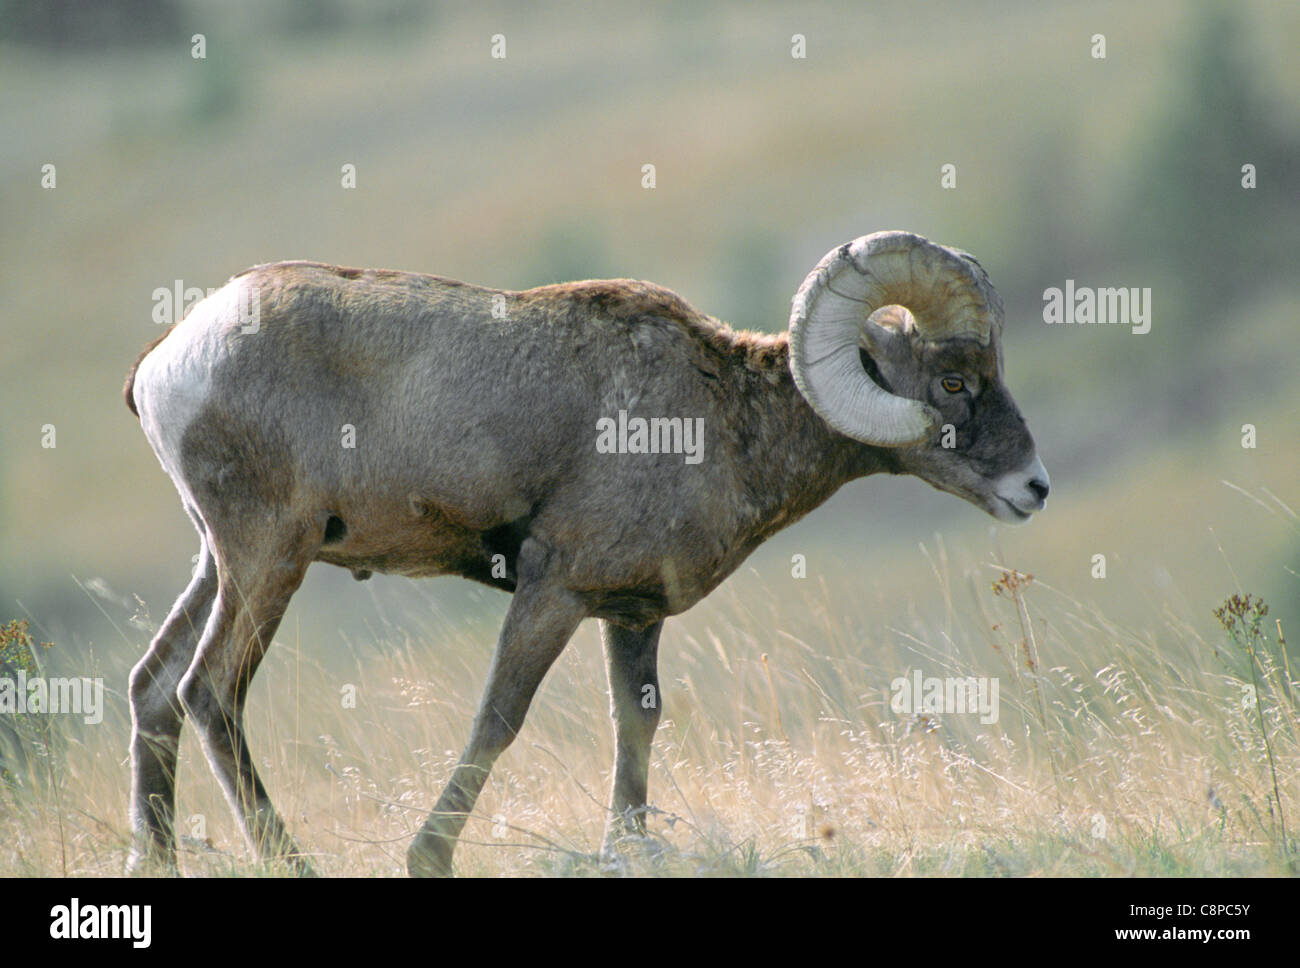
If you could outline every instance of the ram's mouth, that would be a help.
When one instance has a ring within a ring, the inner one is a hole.
[[[1009,511],[1010,517],[1009,518],[1000,513],[994,515],[1004,520],[1019,523],[1027,522],[1032,516],[1032,512],[1027,512],[1022,510],[1010,501],[999,496],[996,500]]]

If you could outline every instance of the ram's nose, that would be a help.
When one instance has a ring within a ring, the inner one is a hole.
[[[1045,505],[1046,499],[1050,491],[1050,480],[1045,470],[1039,462],[1040,474],[1027,482],[1028,489],[1036,495],[1038,499],[1039,510]]]
[[[996,496],[1025,518],[1034,513],[1043,509],[1050,489],[1050,478],[1040,459],[1035,455],[1031,461],[1018,470],[1007,474],[997,483]]]

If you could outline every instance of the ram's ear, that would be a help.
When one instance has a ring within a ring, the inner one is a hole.
[[[861,325],[862,346],[876,361],[883,361],[911,353],[915,324],[911,313],[901,305],[889,305],[875,311]]]

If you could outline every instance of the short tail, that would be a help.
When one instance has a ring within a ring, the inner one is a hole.
[[[136,374],[141,363],[149,353],[165,339],[173,327],[169,327],[167,331],[148,344],[140,353],[128,371],[123,389],[123,393],[127,407],[138,419],[139,413],[135,403],[133,393]]]

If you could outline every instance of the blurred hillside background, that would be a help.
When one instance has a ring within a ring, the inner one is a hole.
[[[807,555],[809,580],[833,588],[824,607],[860,611],[860,650],[883,628],[934,606],[932,549],[975,574],[991,554],[1139,629],[1174,603],[1210,637],[1212,607],[1241,589],[1263,595],[1300,643],[1300,529],[1278,502],[1300,509],[1300,57],[1300,4],[1281,2],[934,3],[824,3],[797,10],[778,2],[631,4],[123,0],[2,3],[0,29],[0,619],[26,618],[67,667],[84,670],[88,656],[116,690],[188,577],[197,539],[120,393],[127,366],[160,329],[151,318],[156,287],[215,287],[249,264],[295,258],[431,272],[507,289],[578,278],[624,276],[654,280],[736,327],[781,330],[802,277],[832,246],[875,229],[904,228],[976,253],[1005,299],[1007,377],[1053,479],[1048,509],[1025,529],[996,528],[982,512],[909,478],[860,480],[760,549],[727,584],[735,602],[795,600],[791,555]],[[356,650],[423,614],[472,633],[465,661],[481,679],[507,598],[450,578],[421,583],[379,576],[364,585],[323,564],[311,571],[279,634],[317,656]],[[1044,325],[1043,291],[1066,283],[1152,289],[1152,329]],[[689,614],[666,631],[662,663],[670,678],[677,644],[703,627]],[[601,678],[593,629],[575,662]],[[277,691],[285,668],[269,662],[253,692]],[[562,696],[568,673],[552,673],[545,690]],[[1257,427],[1257,448],[1242,448],[1242,424]],[[806,35],[807,58],[790,56],[794,33]],[[356,165],[356,189],[341,188],[343,165]],[[956,189],[940,187],[945,164],[956,165]],[[206,58],[190,56],[194,33],[206,36]],[[489,56],[496,33],[506,35],[507,57]],[[1106,555],[1107,578],[1092,577],[1093,555]],[[645,163],[656,165],[657,187],[641,187]],[[45,164],[56,165],[57,188],[41,187]],[[1242,188],[1244,164],[1256,166],[1257,188]],[[55,425],[57,447],[42,447],[44,425]],[[1093,57],[1093,34],[1105,35],[1105,59]]]

